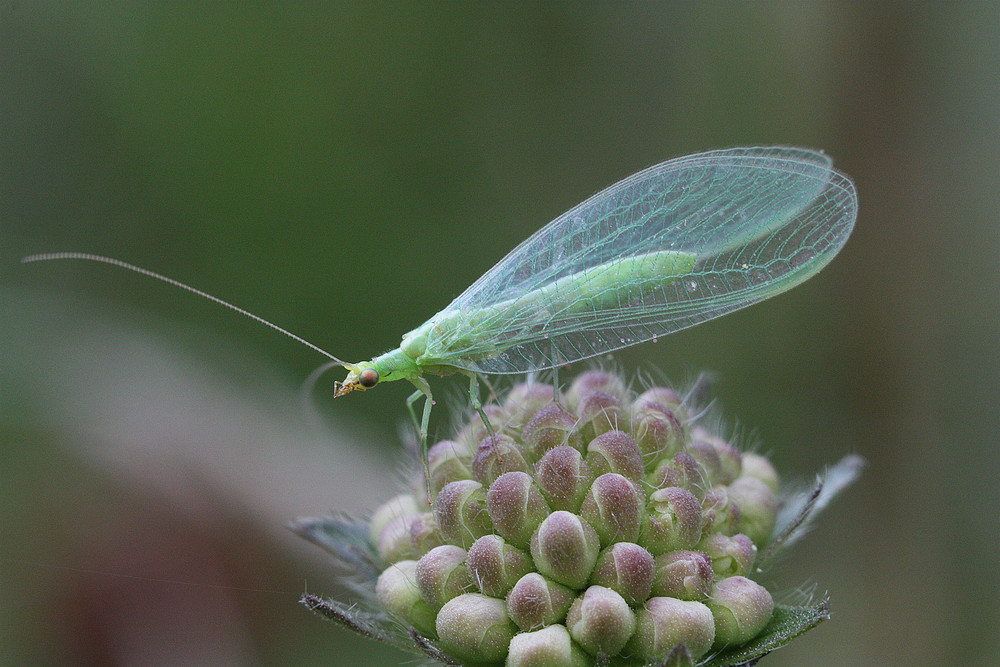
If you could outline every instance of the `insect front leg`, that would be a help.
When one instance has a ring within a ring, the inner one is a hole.
[[[478,378],[475,372],[469,371],[463,371],[470,379],[470,385],[469,392],[470,402],[477,411],[480,416],[489,435],[492,441],[496,435],[492,426],[484,410],[479,394]]]
[[[415,426],[418,430],[421,444],[422,460],[425,479],[425,487],[428,503],[431,503],[431,483],[428,456],[427,438],[429,426],[429,420],[433,401],[429,383],[422,377],[410,378],[411,383],[418,389],[407,400],[407,406]],[[425,398],[422,417],[418,423],[414,405],[421,396]]]

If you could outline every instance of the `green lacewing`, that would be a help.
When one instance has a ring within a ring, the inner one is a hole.
[[[857,193],[850,179],[833,168],[831,158],[820,152],[796,147],[755,147],[718,150],[672,159],[639,172],[603,190],[544,226],[515,248],[439,313],[402,337],[401,346],[365,362],[346,363],[281,328],[232,305],[173,280],[114,259],[77,253],[30,256],[27,260],[79,258],[111,263],[169,282],[241,312],[314,348],[349,370],[346,379],[337,385],[335,396],[372,388],[381,382],[406,379],[418,389],[408,403],[426,397],[419,431],[425,440],[433,396],[424,375],[466,374],[470,379],[470,398],[479,411],[477,374],[520,374],[550,369],[657,338],[750,305],[794,287],[822,269],[845,244],[857,216]]]

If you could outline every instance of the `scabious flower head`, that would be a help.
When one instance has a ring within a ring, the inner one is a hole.
[[[776,606],[767,588],[755,580],[762,572],[760,563],[797,536],[819,492],[779,497],[779,479],[772,464],[761,454],[741,451],[733,442],[692,416],[705,412],[671,388],[655,386],[638,392],[614,372],[592,371],[579,375],[563,393],[546,384],[518,384],[500,400],[483,406],[491,428],[474,412],[450,439],[433,444],[409,487],[417,491],[397,496],[375,510],[368,525],[335,518],[299,520],[294,529],[333,552],[358,573],[357,591],[374,590],[374,604],[353,608],[307,596],[309,606],[359,632],[417,650],[445,664],[513,666],[546,665],[726,665],[750,662],[826,618],[825,602],[813,607]],[[842,464],[840,488],[858,471],[858,460]],[[784,501],[786,520],[777,521]]]

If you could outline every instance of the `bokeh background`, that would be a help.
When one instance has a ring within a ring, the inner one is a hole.
[[[533,230],[606,185],[665,158],[718,147],[777,143],[821,147],[856,181],[862,206],[854,236],[828,270],[789,294],[615,357],[622,368],[656,368],[681,383],[707,368],[720,374],[716,392],[735,429],[762,443],[789,477],[806,477],[852,451],[868,458],[868,471],[767,580],[780,600],[811,591],[833,597],[833,619],[764,661],[769,665],[993,665],[1000,662],[998,529],[1000,317],[1000,7],[994,3],[799,2],[602,4],[33,2],[2,0],[0,15],[0,664],[398,664],[409,659],[323,623],[295,603],[301,591],[339,594],[328,559],[283,528],[290,518],[336,510],[359,512],[394,493],[406,388],[392,385],[332,403],[329,376],[318,386],[316,414],[302,408],[297,388],[322,357],[246,319],[140,276],[82,262],[19,266],[28,253],[74,249],[111,255],[173,276],[250,309],[348,360],[368,359],[444,305]],[[462,392],[461,384],[444,378],[436,390]]]

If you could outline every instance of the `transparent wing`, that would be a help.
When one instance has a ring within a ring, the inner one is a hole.
[[[835,171],[828,156],[804,148],[731,148],[678,158],[653,166],[613,185],[565,213],[528,238],[421,328],[427,330],[427,360],[485,373],[520,373],[554,367],[662,336],[752,304],[790,288],[815,274],[835,256],[852,230],[857,211],[857,194],[849,178]]]

